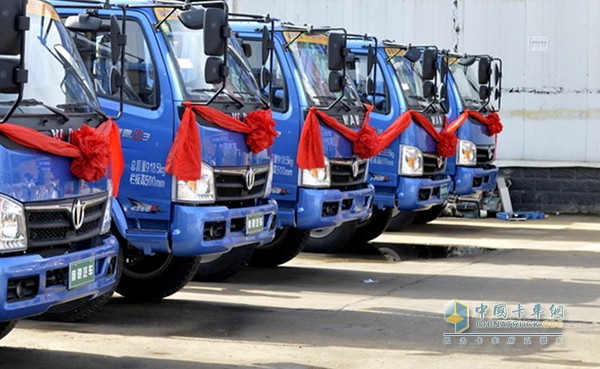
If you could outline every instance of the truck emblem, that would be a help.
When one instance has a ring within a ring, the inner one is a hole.
[[[255,172],[253,168],[251,168],[246,172],[245,177],[245,182],[247,190],[251,190],[254,186],[255,182]]]
[[[493,157],[493,149],[492,147],[488,147],[488,159],[494,158]]]
[[[74,203],[71,210],[71,218],[74,229],[76,230],[80,229],[83,224],[85,216],[85,209],[86,205],[82,203],[78,198]]]
[[[358,161],[354,161],[352,164],[351,169],[352,167],[352,173],[353,177],[357,177],[359,173],[359,163]]]
[[[442,168],[444,161],[444,159],[440,156],[438,156],[437,159],[437,164],[438,168]]]

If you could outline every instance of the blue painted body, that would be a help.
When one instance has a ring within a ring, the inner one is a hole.
[[[284,112],[273,111],[273,117],[277,124],[276,128],[281,134],[276,138],[274,146],[274,166],[273,191],[271,198],[276,200],[279,206],[278,225],[308,230],[313,229],[337,226],[347,221],[366,219],[371,215],[374,187],[366,183],[362,188],[350,190],[341,190],[332,188],[316,189],[299,187],[299,169],[296,162],[298,150],[298,144],[306,113],[309,107],[301,80],[303,72],[297,67],[291,53],[284,48],[286,41],[281,32],[274,32],[274,53],[279,60],[285,80],[289,98],[288,109]],[[336,131],[322,124],[321,129],[324,155],[330,159],[341,158],[353,158],[352,144]],[[234,22],[231,26],[241,39],[259,40],[261,36],[259,23],[249,22]],[[350,209],[339,211],[338,215],[324,216],[320,213],[324,203],[336,202],[341,210],[343,200],[351,200],[353,205]],[[327,113],[342,121],[336,112],[328,111]],[[281,24],[276,22],[276,29],[281,30]],[[361,111],[360,120],[365,115]]]
[[[113,219],[121,235],[131,244],[146,254],[170,252],[175,256],[193,256],[225,253],[235,247],[251,244],[259,245],[270,242],[275,236],[274,224],[277,205],[275,201],[266,199],[257,199],[255,205],[237,208],[223,206],[182,204],[174,201],[176,179],[165,171],[166,159],[180,123],[179,108],[185,99],[184,89],[178,77],[177,64],[166,41],[160,32],[155,32],[154,26],[158,21],[151,7],[128,8],[127,15],[129,20],[137,21],[145,35],[156,70],[157,83],[160,87],[160,104],[154,109],[125,103],[124,115],[117,121],[122,133],[122,146],[125,159],[125,169],[117,202],[113,204]],[[254,155],[245,143],[245,134],[199,124],[199,129],[202,146],[202,161],[216,168],[269,164],[272,156],[271,148]],[[233,218],[242,218],[259,212],[265,213],[267,217],[264,230],[247,237],[244,229],[232,233],[228,227],[224,238],[206,241],[202,236],[207,221],[222,221],[229,226]],[[110,114],[118,111],[118,101],[100,98],[101,107]],[[59,9],[62,16],[79,14],[86,8],[83,4],[81,9]],[[100,16],[116,15],[120,19],[122,14],[119,8],[99,12]],[[150,0],[128,2],[142,6],[156,4]],[[147,204],[147,208],[138,208],[137,203]],[[210,105],[218,110],[220,105]],[[116,1],[110,3],[119,4],[124,1]]]
[[[440,188],[450,189],[452,181],[448,175],[439,175],[434,178],[399,175],[400,155],[400,145],[407,145],[416,147],[424,153],[437,153],[436,142],[420,125],[413,122],[405,131],[377,156],[370,159],[370,181],[375,187],[375,194],[374,205],[380,209],[387,208],[394,208],[402,211],[425,210],[435,206],[447,202],[448,196],[440,193]],[[380,133],[390,126],[398,117],[408,110],[407,104],[393,66],[385,60],[388,58],[384,49],[377,49],[377,60],[384,76],[378,76],[378,81],[384,80],[388,87],[390,106],[389,112],[385,114],[375,111],[371,113],[371,125]],[[359,55],[366,55],[368,44],[374,45],[372,41],[349,40],[348,45],[352,53]],[[428,190],[441,195],[433,195],[425,200],[419,199],[419,192]]]
[[[484,167],[480,166],[466,166],[456,165],[457,156],[448,158],[446,174],[451,175],[453,182],[453,193],[456,195],[467,195],[472,194],[478,191],[492,191],[495,187],[496,181],[498,174],[498,169],[494,166],[489,165]],[[456,132],[457,138],[470,141],[479,146],[495,145],[496,138],[487,135],[487,127],[473,119],[468,119]],[[449,110],[447,115],[449,122],[454,121],[465,109],[464,105],[454,79],[450,71],[447,77],[448,104]],[[481,179],[481,185],[477,186],[473,184],[475,179]]]
[[[93,298],[111,291],[116,282],[115,270],[108,265],[114,265],[119,252],[119,245],[115,237],[109,235],[95,236],[88,239],[77,241],[77,246],[71,247],[61,244],[55,245],[56,250],[65,249],[47,256],[48,247],[31,248],[31,241],[35,230],[26,223],[28,249],[24,251],[0,254],[0,322],[29,317],[42,314],[55,305],[82,298]],[[16,146],[3,136],[0,146],[0,194],[20,203],[26,208],[30,206],[45,206],[50,201],[78,198],[85,195],[100,194],[107,196],[108,187],[106,177],[92,183],[74,177],[70,170],[72,159],[22,147]],[[95,278],[93,282],[69,290],[67,280],[49,282],[47,273],[67,268],[71,263],[78,262],[93,257],[95,261]],[[39,284],[37,290],[32,290],[30,296],[22,298],[13,296],[9,302],[8,290],[14,291],[14,279],[30,278],[37,280]],[[45,118],[52,123],[53,115],[24,116],[25,109],[17,109],[7,123],[34,127]],[[36,68],[36,64],[45,62],[29,55],[25,60],[27,69]],[[32,30],[26,33],[27,45],[39,42],[38,35]],[[84,120],[91,117],[88,113],[87,117],[73,117],[71,121],[83,124]],[[40,86],[30,85],[26,87],[34,90]],[[70,45],[64,45],[70,49]]]

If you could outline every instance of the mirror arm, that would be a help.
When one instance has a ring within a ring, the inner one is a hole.
[[[284,45],[284,49],[289,51],[289,48],[291,44],[292,44],[298,39],[305,33],[307,33],[307,31],[298,31],[298,34],[291,40]]]
[[[18,15],[16,22],[17,30],[22,32],[20,50],[21,50],[19,64],[18,68],[13,73],[14,80],[19,86],[19,90],[17,98],[9,110],[0,121],[0,124],[5,123],[14,113],[23,98],[24,85],[28,80],[28,71],[25,67],[25,58],[26,40],[26,36],[25,32],[30,29],[30,18],[25,15]]]
[[[125,59],[126,51],[125,49],[127,41],[126,32],[126,19],[127,21],[126,6],[121,6],[122,13],[122,17],[121,34],[118,38],[118,43],[120,47],[120,66],[119,87],[119,112],[115,117],[111,117],[112,119],[117,120],[121,118],[123,114],[124,108],[124,93]]]
[[[270,108],[273,102],[274,96],[273,81],[274,77],[273,75],[274,59],[275,55],[274,53],[275,45],[274,41],[275,29],[275,20],[271,18],[271,39],[268,47],[270,51],[269,52],[270,56],[269,67],[270,78],[269,83],[269,89],[268,104]]]

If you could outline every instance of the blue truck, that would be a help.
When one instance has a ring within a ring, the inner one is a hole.
[[[209,264],[219,256],[237,248],[259,246],[272,241],[275,235],[277,203],[267,197],[271,191],[272,177],[271,148],[253,152],[247,143],[249,135],[223,127],[223,121],[247,127],[242,121],[248,119],[255,111],[263,111],[265,104],[258,96],[254,79],[235,48],[227,47],[230,32],[227,5],[223,2],[166,2],[146,0],[128,1],[113,1],[102,9],[90,9],[88,2],[55,2],[65,22],[92,18],[99,19],[97,30],[73,33],[73,37],[98,93],[101,105],[107,111],[116,111],[118,103],[109,89],[113,65],[109,52],[112,46],[106,35],[109,17],[126,18],[126,45],[124,67],[125,107],[123,116],[119,120],[125,163],[124,179],[119,194],[112,207],[114,230],[122,244],[125,268],[116,292],[131,300],[158,300],[178,291],[196,274],[202,260]],[[195,162],[198,167],[188,173],[185,167]],[[195,150],[185,151],[189,142],[196,142]],[[223,273],[221,269],[209,269],[207,273]],[[174,147],[183,150],[173,154]]]
[[[104,154],[101,164],[85,161],[83,151],[89,149],[107,152],[107,137],[99,132],[107,118],[102,114],[85,69],[73,43],[54,9],[49,3],[38,0],[1,0],[0,5],[0,114],[0,159],[3,164],[0,181],[0,337],[6,336],[18,319],[44,314],[60,320],[77,320],[89,315],[111,296],[117,282],[119,271],[119,245],[116,238],[110,235],[111,194],[113,183],[106,175],[110,163]],[[84,132],[88,141],[97,143],[89,147],[81,143]],[[98,171],[90,175],[91,168]]]
[[[494,190],[499,171],[493,164],[496,157],[496,135],[491,132],[489,127],[478,119],[478,114],[473,114],[458,122],[459,118],[466,111],[480,113],[484,118],[489,118],[500,109],[501,99],[501,88],[502,66],[501,60],[485,55],[456,54],[445,52],[440,61],[448,70],[445,82],[448,97],[446,103],[450,125],[454,122],[461,124],[453,128],[459,140],[456,155],[448,160],[446,173],[452,177],[453,181],[452,195],[459,199],[462,196]],[[416,217],[414,221],[421,224],[426,223],[438,217],[443,209],[438,206]]]
[[[308,243],[312,231],[318,230],[318,242],[325,245],[343,243],[332,231],[337,228],[353,230],[357,222],[368,218],[371,213],[374,189],[367,181],[369,166],[368,160],[359,158],[353,151],[352,143],[337,130],[323,123],[323,114],[319,119],[322,142],[311,142],[313,148],[319,148],[324,154],[321,167],[299,167],[299,159],[303,154],[303,135],[310,115],[325,113],[349,129],[356,130],[362,126],[366,111],[353,85],[345,75],[345,63],[342,57],[346,52],[344,31],[305,25],[301,26],[266,17],[262,19],[246,19],[242,16],[231,25],[237,36],[249,51],[250,65],[262,89],[263,96],[270,101],[273,115],[280,133],[274,144],[274,177],[271,198],[276,200],[279,206],[277,235],[273,242],[256,248],[248,264],[255,266],[277,266],[295,257]],[[267,59],[259,58],[265,28],[272,36],[270,45],[273,54]],[[351,236],[351,232],[340,236],[346,238]]]
[[[441,206],[447,201],[452,186],[451,179],[446,173],[446,158],[437,151],[438,143],[432,128],[440,129],[443,125],[446,112],[440,101],[442,75],[432,60],[437,57],[437,48],[412,47],[389,41],[378,42],[375,37],[352,35],[348,41],[350,73],[364,102],[372,105],[371,124],[380,134],[394,124],[404,122],[405,128],[379,155],[370,159],[369,178],[375,189],[373,216],[367,221],[360,223],[349,247],[361,248],[365,243],[381,234],[390,224],[395,230],[410,223],[416,215]],[[407,117],[412,111],[420,113],[420,117],[424,117],[430,122],[426,122],[421,118],[418,123],[415,116]]]

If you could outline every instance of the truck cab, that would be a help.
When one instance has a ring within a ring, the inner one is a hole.
[[[0,230],[0,338],[7,334],[17,320],[46,313],[62,319],[61,308],[77,309],[78,313],[66,320],[81,319],[91,314],[101,305],[97,299],[105,301],[112,295],[118,279],[119,244],[110,231],[111,192],[118,187],[117,167],[113,165],[111,178],[109,135],[104,134],[103,128],[115,128],[101,111],[89,78],[73,43],[54,8],[48,2],[37,0],[2,0],[0,4],[0,31],[3,36],[0,46],[0,151]],[[97,153],[85,159],[90,152]]]
[[[498,111],[500,107],[501,69],[501,61],[486,55],[466,55],[448,54],[445,61],[448,65],[449,71],[446,81],[446,88],[448,92],[448,116],[449,122],[455,122],[467,110],[480,113],[485,117]],[[498,170],[493,164],[496,157],[497,134],[490,135],[489,127],[470,115],[456,130],[456,134],[459,140],[458,148],[456,156],[449,158],[446,173],[452,177],[454,183],[453,194],[457,196],[468,195],[484,191],[492,191],[495,187]]]
[[[126,20],[127,43],[124,62],[125,110],[119,121],[125,162],[124,181],[113,207],[114,228],[123,245],[125,257],[123,276],[116,291],[132,300],[158,300],[178,291],[194,276],[203,257],[209,261],[238,247],[262,245],[273,240],[275,234],[277,203],[267,197],[271,191],[272,169],[270,144],[257,151],[247,143],[254,130],[247,121],[266,108],[259,98],[251,72],[240,60],[240,56],[229,40],[226,3],[213,2],[204,8],[204,2],[165,2],[146,0],[114,1],[105,9],[88,11],[87,3],[61,2],[60,13],[65,18],[90,14],[100,19],[103,25],[94,32],[75,32],[73,37],[100,97],[101,106],[109,112],[117,109],[118,103],[110,89],[113,64],[109,54],[111,47],[104,24],[112,17]],[[269,124],[268,112],[264,113],[259,123]]]
[[[374,214],[370,220],[361,224],[353,240],[358,245],[376,237],[385,230],[393,213],[397,214],[392,223],[395,230],[410,223],[417,214],[445,205],[451,188],[451,179],[445,172],[447,158],[438,152],[439,139],[434,131],[444,126],[445,112],[438,98],[441,82],[441,76],[439,70],[430,70],[431,76],[425,76],[423,61],[427,52],[437,53],[436,48],[411,47],[390,41],[378,42],[375,38],[367,36],[354,36],[348,41],[352,68],[351,75],[363,100],[372,105],[371,124],[380,134],[394,129],[393,125],[404,124],[403,128],[390,144],[375,157],[370,159],[370,181],[375,187]],[[419,113],[419,122],[414,115],[408,119],[413,112]]]
[[[275,266],[289,260],[302,250],[313,230],[331,230],[344,225],[354,228],[356,222],[368,218],[371,213],[374,187],[366,182],[369,169],[368,160],[359,158],[353,150],[353,144],[337,130],[323,123],[323,113],[350,130],[358,130],[363,123],[366,111],[353,85],[342,72],[343,63],[334,67],[329,62],[333,47],[330,41],[333,30],[326,28],[320,29],[309,26],[300,26],[273,19],[262,21],[255,20],[232,22],[232,26],[238,38],[257,56],[265,26],[272,35],[272,55],[267,61],[254,57],[248,58],[252,69],[262,88],[263,96],[270,100],[279,135],[274,143],[274,177],[271,198],[277,200],[279,207],[277,236],[273,243],[257,248],[250,265]],[[319,132],[313,132],[321,139],[304,146],[305,130],[309,120],[318,115]],[[306,148],[322,153],[321,166],[301,167],[301,160],[307,152]],[[345,46],[345,40],[338,39],[335,47]],[[339,242],[324,237],[322,242],[334,244]],[[344,81],[332,90],[330,82]],[[334,53],[339,53],[339,47]]]

